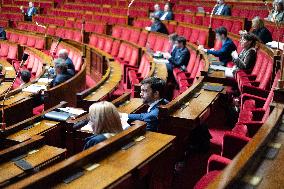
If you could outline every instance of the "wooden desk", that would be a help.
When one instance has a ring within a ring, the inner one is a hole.
[[[31,138],[32,136],[37,135],[43,134],[47,132],[48,132],[53,129],[57,126],[58,126],[59,122],[52,121],[48,120],[42,120],[42,121],[32,124],[30,128],[29,127],[20,131],[17,132],[8,136],[7,139],[16,141],[21,142],[25,141]]]
[[[114,61],[110,61],[112,62],[109,62],[109,68],[108,68],[106,73],[98,84],[94,87],[90,89],[88,89],[82,92],[77,94],[78,98],[79,107],[81,107],[85,109],[88,109],[90,105],[103,99],[104,98],[114,90],[118,85],[121,80],[122,76],[122,71],[121,66],[118,62]]]
[[[31,165],[32,165],[33,169],[38,169],[43,166],[46,166],[46,163],[50,163],[64,156],[64,154],[66,150],[64,149],[54,147],[52,146],[44,145],[37,149],[30,149],[30,151],[24,154],[22,154],[23,156],[24,157],[19,159],[23,159]],[[11,181],[18,178],[15,177],[22,177],[28,174],[30,172],[26,172],[15,164],[12,159],[11,161],[5,162],[0,164],[0,186],[3,185],[7,184],[7,181]]]
[[[12,83],[13,82],[1,82],[0,85],[0,94],[4,94],[9,88]]]
[[[84,175],[81,177],[68,184],[61,183],[54,187],[57,188],[76,188],[80,187],[98,189],[102,188],[111,187],[114,183],[118,181],[123,177],[131,173],[141,165],[152,160],[156,156],[163,154],[163,150],[164,151],[171,146],[174,138],[174,136],[167,135],[151,132],[147,132],[144,140],[138,142],[132,147],[126,150],[120,150],[112,154],[101,161],[92,163],[97,163],[101,165],[92,171],[88,171],[84,170]]]
[[[168,75],[166,65],[163,63],[159,63],[155,62],[155,67],[154,76],[158,77],[166,81],[167,81]]]
[[[132,98],[126,101],[122,104],[117,107],[118,111],[122,113],[126,113],[129,114],[135,112],[140,109],[143,105],[143,102],[141,98]]]
[[[12,65],[8,62],[6,60],[0,59],[0,63],[3,67],[3,71],[5,72],[5,79],[10,79],[10,80],[15,78],[16,74],[16,72],[13,66],[14,65]]]

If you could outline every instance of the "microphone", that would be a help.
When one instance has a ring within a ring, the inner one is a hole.
[[[217,4],[215,4],[212,10],[210,15],[209,28],[211,28],[212,22],[212,17],[215,9],[218,5],[218,1]]]
[[[1,127],[1,131],[4,131],[6,128],[5,116],[4,111],[4,107],[6,99],[8,94],[11,90],[16,80],[20,73],[20,71],[24,64],[27,59],[28,59],[29,55],[30,54],[24,53],[23,52],[21,63],[20,61],[20,66],[13,81],[6,92],[5,91],[4,97],[2,101],[2,122],[0,123]]]
[[[52,56],[56,56],[54,54],[56,51],[59,45],[59,44],[62,40],[62,38],[59,38],[54,49],[53,50],[52,54],[51,52]]]

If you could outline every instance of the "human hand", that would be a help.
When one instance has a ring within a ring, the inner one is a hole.
[[[236,50],[231,53],[232,58],[237,59],[238,58],[238,54]]]

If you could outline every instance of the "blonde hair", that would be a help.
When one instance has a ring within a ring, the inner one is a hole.
[[[258,25],[259,28],[263,28],[264,27],[264,23],[262,19],[258,16],[257,16],[253,18],[252,21],[252,25]]]
[[[92,125],[93,132],[96,134],[111,133],[117,133],[123,130],[122,127],[120,117],[118,112],[115,106],[111,103],[106,101],[96,103],[92,104],[89,108],[89,118]]]

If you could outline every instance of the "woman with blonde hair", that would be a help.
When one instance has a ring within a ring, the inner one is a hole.
[[[271,33],[265,26],[263,20],[259,17],[257,16],[252,19],[252,28],[251,32],[263,43],[265,44],[272,41],[272,37]]]
[[[85,139],[86,143],[84,147],[84,150],[89,148],[100,142],[101,142],[109,138],[122,131],[123,130],[120,118],[120,116],[115,106],[111,103],[106,101],[96,103],[92,104],[89,108],[89,123],[80,130],[91,130],[95,134],[94,135]]]

